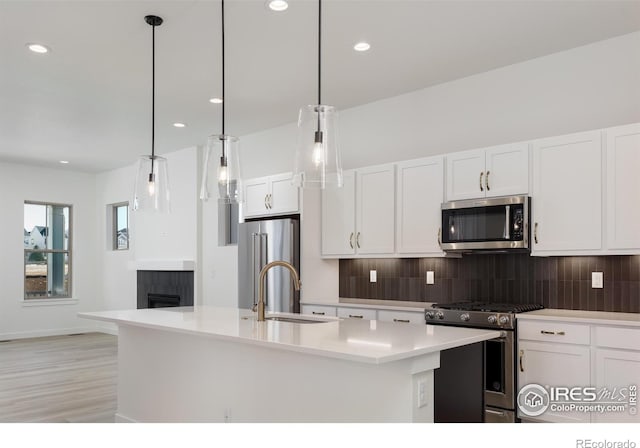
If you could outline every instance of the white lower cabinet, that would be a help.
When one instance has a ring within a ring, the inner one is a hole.
[[[378,310],[377,316],[377,320],[387,322],[392,322],[410,324],[420,324],[424,325],[425,321],[424,312],[420,311],[406,311],[384,310]]]
[[[556,343],[547,343],[531,341],[520,341],[518,347],[518,383],[520,388],[529,384],[537,384],[543,386],[560,386],[565,387],[590,386],[590,346]],[[590,413],[566,412],[555,412],[549,409],[539,417],[530,417],[522,414],[519,409],[519,416],[524,419],[551,422],[590,422]]]
[[[575,400],[578,405],[627,405],[621,412],[606,408],[601,412],[572,412],[548,410],[538,417],[525,416],[519,409],[519,416],[525,420],[549,422],[603,422],[618,423],[631,422],[640,423],[639,405],[632,411],[628,405],[630,397],[635,394],[637,404],[637,388],[640,384],[640,328],[620,325],[599,325],[591,323],[561,322],[554,320],[518,320],[518,389],[533,383],[546,387],[562,387],[571,388],[584,386],[593,388],[597,398],[593,403],[587,398]]]
[[[375,309],[363,308],[359,308],[339,307],[337,310],[337,316],[341,318],[351,318],[371,320],[376,320],[377,316],[377,313]]]
[[[306,315],[322,316],[326,316],[337,317],[337,309],[335,306],[309,305],[301,304],[301,314]]]
[[[637,403],[638,391],[637,389],[640,385],[640,328],[596,326],[594,330],[595,347],[595,367],[594,371],[595,377],[594,386],[599,389],[605,388],[612,393],[610,401],[615,402],[623,394],[628,397],[635,393]],[[636,405],[635,414],[627,410],[616,412],[593,413],[592,421],[599,422],[629,422],[640,423],[640,405]]]

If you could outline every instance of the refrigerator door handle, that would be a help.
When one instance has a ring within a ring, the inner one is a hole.
[[[253,301],[252,311],[257,311],[257,307],[256,278],[256,237],[260,235],[259,233],[252,233],[252,268],[253,275],[251,276]]]
[[[268,233],[260,233],[260,272],[264,268],[268,261],[267,259],[268,255]],[[268,296],[269,298],[268,289],[268,274],[265,278],[265,282],[264,289],[265,293],[264,302],[266,308],[268,305]],[[257,272],[259,278],[259,271],[258,274]],[[256,278],[256,276],[253,277]]]

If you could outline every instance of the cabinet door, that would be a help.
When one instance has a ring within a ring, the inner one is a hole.
[[[291,184],[292,174],[290,173],[286,173],[281,175],[271,176],[270,180],[271,184],[270,198],[269,202],[271,214],[280,214],[299,213],[299,188]]]
[[[336,188],[326,189],[322,191],[322,255],[330,257],[344,255],[353,255],[355,252],[355,173],[352,171],[344,171],[343,178],[344,183],[342,188]]]
[[[397,164],[397,225],[396,246],[398,254],[443,254],[439,246],[438,238],[444,187],[443,156],[434,157],[411,161]]]
[[[301,304],[301,314],[305,315],[322,316],[328,316],[337,317],[337,310],[335,306],[310,305]]]
[[[533,145],[534,172],[532,207],[533,211],[532,230],[534,254],[544,252],[561,252],[570,254],[574,251],[592,253],[600,251],[602,247],[602,156],[601,131],[594,131],[535,141]]]
[[[263,178],[259,178],[251,179],[245,182],[245,195],[243,207],[243,215],[246,217],[250,217],[268,215],[269,213],[267,202],[269,190],[269,180],[268,176]]]
[[[561,386],[565,387],[590,386],[590,348],[586,346],[545,343],[519,340],[518,345],[519,356],[518,363],[518,382],[519,388],[533,383],[543,386]],[[519,412],[519,416],[531,420],[536,420],[550,422],[590,422],[590,414],[578,412],[556,412],[549,410],[537,417],[529,417]]]
[[[485,197],[485,149],[468,151],[451,154],[446,156],[446,201]]]
[[[356,238],[357,254],[390,254],[394,252],[395,230],[395,170],[393,164],[362,169],[357,171],[356,182]]]
[[[640,378],[640,352],[636,351],[611,350],[605,349],[597,349],[595,352],[595,386],[599,391],[604,388],[611,392],[615,390],[619,391],[632,385],[636,387],[636,398],[637,396],[637,389]],[[597,413],[593,414],[595,422],[624,423],[631,422],[640,423],[640,413],[631,414],[627,408],[626,411]],[[612,395],[611,399],[605,401],[616,402],[618,397]],[[625,392],[628,399],[629,395],[628,388]]]
[[[424,312],[418,311],[406,311],[384,310],[377,310],[377,320],[382,321],[389,322],[393,322],[407,324],[414,324],[425,325],[425,319]]]
[[[607,142],[607,175],[606,179],[607,191],[607,226],[606,249],[640,249],[640,234],[637,223],[640,222],[640,176],[640,123],[606,130]]]
[[[485,181],[486,197],[493,197],[509,195],[526,194],[529,192],[529,143],[518,143],[520,144],[502,145],[485,149]]]
[[[376,320],[376,315],[377,313],[375,309],[359,308],[337,307],[337,317],[344,318],[362,319],[369,320]]]

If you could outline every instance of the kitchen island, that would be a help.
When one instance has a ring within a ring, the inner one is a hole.
[[[129,422],[433,422],[433,371],[439,367],[440,351],[499,337],[498,331],[426,325],[415,325],[354,319],[317,318],[297,315],[282,315],[321,321],[313,323],[270,320],[258,322],[255,314],[248,310],[210,307],[183,307],[80,313],[80,317],[118,324],[118,404],[116,421]]]

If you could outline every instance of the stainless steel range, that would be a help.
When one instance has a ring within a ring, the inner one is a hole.
[[[471,327],[476,328],[488,328],[501,330],[501,337],[486,342],[484,351],[485,373],[485,392],[484,396],[485,404],[485,422],[516,422],[515,406],[516,384],[515,354],[516,332],[515,314],[544,308],[540,305],[473,302],[457,302],[453,303],[434,304],[431,310],[425,310],[425,319],[427,324]]]

